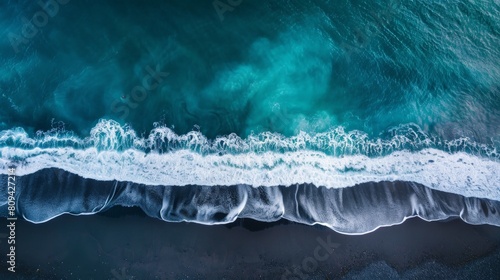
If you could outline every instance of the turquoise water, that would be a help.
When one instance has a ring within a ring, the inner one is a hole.
[[[72,1],[60,6],[58,13],[43,26],[33,38],[18,44],[16,54],[8,34],[22,35],[24,17],[30,19],[42,7],[30,1],[1,4],[2,45],[0,123],[3,130],[21,126],[31,133],[61,126],[85,137],[101,118],[118,120],[122,124],[128,123],[139,133],[148,132],[157,121],[181,134],[198,129],[209,138],[234,133],[245,138],[249,134],[269,131],[291,136],[303,131],[310,133],[325,132],[342,125],[347,131],[358,130],[376,136],[402,124],[416,124],[425,132],[446,139],[469,137],[476,141],[492,144],[491,139],[498,141],[500,110],[499,86],[500,6],[496,1],[451,1],[446,4],[436,1],[407,3],[394,1],[244,1],[233,10],[225,12],[221,21],[211,1],[199,1],[195,4],[184,1],[151,1],[144,3],[109,1]],[[167,74],[154,90],[134,91],[148,75],[147,66]]]
[[[328,188],[341,188],[370,182],[399,181],[417,183],[432,189],[472,197],[500,200],[500,12],[498,1],[314,1],[147,1],[53,1],[44,7],[32,1],[0,2],[0,93],[0,164],[5,175],[7,167],[15,166],[18,176],[28,176],[52,167],[80,176],[82,180],[119,181],[158,186],[220,186],[245,185],[255,187],[290,186],[296,184],[311,184]],[[281,201],[280,191],[272,192],[274,201]],[[318,223],[326,223],[324,217],[313,215]]]

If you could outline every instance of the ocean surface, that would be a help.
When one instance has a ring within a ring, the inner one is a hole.
[[[468,223],[500,226],[500,4],[499,0],[401,1],[397,0],[289,1],[180,1],[137,1],[14,0],[0,2],[0,187],[7,189],[8,173],[16,174],[16,215],[34,223],[43,223],[63,214],[94,214],[116,206],[139,207],[148,215],[166,221],[224,225],[243,217],[270,223],[282,219],[310,225],[318,224],[346,234],[359,235],[417,216],[429,221],[459,218]],[[0,211],[6,217],[8,205],[8,191],[0,192]]]

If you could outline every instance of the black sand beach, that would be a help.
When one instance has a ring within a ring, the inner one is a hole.
[[[64,215],[42,224],[33,224],[19,220],[16,229],[16,274],[7,271],[3,260],[0,278],[5,279],[271,279],[330,279],[347,278],[396,279],[400,278],[417,279],[496,279],[500,273],[500,228],[486,225],[478,226],[469,225],[459,220],[443,222],[426,222],[416,218],[410,219],[400,225],[382,228],[365,235],[343,235],[321,226],[309,226],[282,221],[274,223],[262,223],[251,220],[238,220],[232,224],[211,226],[188,223],[168,223],[145,216],[139,209],[116,207],[107,212],[90,216],[76,216]],[[1,242],[2,252],[7,252],[6,242]]]

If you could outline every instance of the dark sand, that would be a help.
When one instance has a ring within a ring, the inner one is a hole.
[[[335,279],[345,277],[355,279],[385,279],[402,277],[413,279],[437,279],[456,278],[499,279],[500,271],[500,228],[491,226],[472,226],[457,220],[445,222],[426,222],[416,218],[408,220],[401,225],[383,228],[366,235],[351,236],[339,234],[321,226],[311,226],[289,223],[285,221],[270,224],[247,220],[239,220],[230,225],[209,226],[187,223],[168,223],[147,217],[136,210],[117,207],[105,213],[91,216],[77,216],[63,215],[48,222],[37,225],[18,220],[16,231],[17,272],[13,278],[11,273],[6,271],[5,261],[7,249],[5,239],[0,244],[2,255],[1,279],[243,279]],[[319,239],[339,245],[332,251],[322,248]]]

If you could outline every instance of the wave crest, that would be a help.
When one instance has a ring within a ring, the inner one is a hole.
[[[192,131],[182,135],[177,134],[170,128],[156,124],[147,137],[141,137],[128,125],[121,126],[117,121],[101,119],[92,129],[89,136],[85,138],[78,138],[74,133],[55,129],[45,132],[38,132],[36,136],[32,138],[21,128],[16,128],[0,132],[0,147],[7,147],[27,149],[42,148],[68,148],[81,149],[94,148],[100,151],[124,151],[128,149],[135,149],[145,152],[153,152],[164,153],[186,149],[203,155],[212,154],[228,154],[276,152],[283,153],[305,150],[318,151],[330,156],[339,157],[347,155],[363,155],[371,157],[384,156],[396,151],[406,150],[417,151],[430,148],[437,149],[450,153],[462,152],[490,158],[500,159],[496,146],[475,142],[467,138],[444,140],[437,137],[427,135],[421,128],[414,124],[401,125],[386,132],[383,137],[372,139],[367,133],[360,131],[346,131],[344,127],[336,127],[327,132],[319,133],[313,135],[303,132],[291,137],[286,137],[278,133],[266,132],[250,135],[246,138],[242,138],[234,134],[209,139],[198,131]]]

